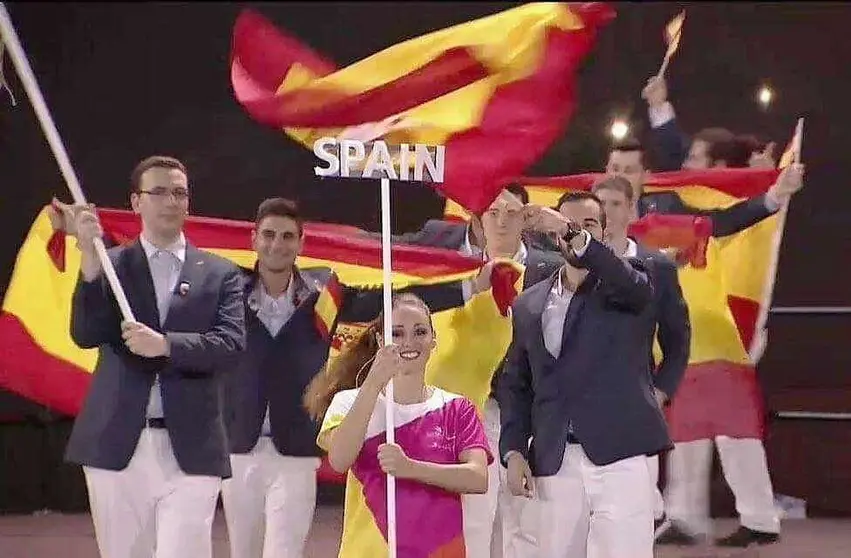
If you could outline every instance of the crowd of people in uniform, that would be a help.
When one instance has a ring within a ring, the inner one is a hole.
[[[251,238],[258,263],[250,270],[193,246],[182,233],[190,199],[189,172],[177,158],[157,156],[143,160],[131,174],[130,201],[143,226],[138,240],[109,249],[109,256],[137,320],[123,320],[99,261],[94,240],[105,235],[93,207],[57,206],[57,222],[78,241],[81,272],[72,301],[71,334],[78,346],[100,351],[91,387],[68,444],[67,460],[83,465],[100,554],[105,558],[211,558],[211,527],[221,494],[233,558],[302,558],[313,519],[321,456],[348,479],[340,557],[385,556],[387,543],[386,475],[396,476],[396,522],[399,558],[449,556],[524,558],[651,558],[656,544],[694,545],[709,536],[708,475],[713,443],[736,499],[741,528],[716,542],[727,547],[777,542],[780,531],[762,440],[716,434],[710,439],[683,441],[672,438],[668,422],[676,419],[677,390],[687,375],[691,326],[674,259],[629,237],[629,224],[649,212],[709,216],[716,237],[735,234],[775,214],[803,184],[803,166],[787,166],[766,194],[717,212],[697,211],[672,192],[643,192],[649,160],[642,144],[632,138],[613,145],[602,179],[588,192],[567,192],[552,209],[532,204],[522,186],[511,183],[486,211],[464,223],[433,220],[395,242],[446,248],[484,261],[511,258],[524,268],[523,289],[511,306],[512,341],[501,366],[492,371],[491,393],[483,405],[426,380],[426,365],[437,342],[431,315],[464,304],[491,288],[489,265],[475,278],[447,286],[403,289],[392,298],[392,343],[384,338],[381,297],[345,288],[342,305],[354,305],[370,326],[329,363],[329,338],[316,328],[314,306],[332,274],[326,269],[301,269],[296,263],[304,242],[303,219],[295,202],[277,197],[259,204]],[[652,78],[645,89],[657,170],[775,166],[771,149],[750,137],[711,127],[684,141],[662,78]],[[394,443],[386,444],[385,389],[393,379]],[[659,455],[667,454],[667,490],[659,491]],[[658,338],[663,358],[653,362],[653,341]]]

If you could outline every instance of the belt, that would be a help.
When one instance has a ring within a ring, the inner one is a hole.
[[[165,418],[147,418],[147,427],[155,429],[165,429],[166,427]]]

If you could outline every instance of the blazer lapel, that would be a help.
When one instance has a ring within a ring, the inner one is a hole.
[[[573,333],[582,316],[586,304],[587,298],[593,289],[597,279],[593,275],[589,274],[582,283],[574,294],[571,300],[566,313],[562,334],[562,349],[560,353],[560,358],[569,352],[567,348]]]
[[[315,301],[312,297],[319,292],[320,286],[315,278],[304,275],[297,267],[294,267],[291,281],[295,281],[293,297],[292,303],[293,307],[292,313],[288,319],[279,330],[275,337],[276,339],[287,331],[290,327],[298,313],[306,311],[312,311]]]
[[[585,297],[580,288],[580,292],[574,293],[567,310],[563,327],[561,345],[562,349],[559,356],[561,356],[568,352],[566,349],[571,338],[571,333],[579,321],[585,304]]]
[[[170,323],[174,317],[180,313],[192,295],[192,287],[200,287],[206,274],[205,263],[203,253],[192,245],[187,242],[185,255],[185,259],[170,302],[169,309],[166,319],[166,324]]]
[[[135,296],[128,296],[137,320],[156,330],[160,330],[160,320],[155,289],[147,257],[141,243],[138,239],[129,247],[130,257],[130,274],[122,278],[121,282],[123,287],[132,291]]]
[[[543,321],[543,317],[549,297],[557,278],[557,274],[553,274],[553,276],[537,284],[541,286],[535,297],[530,297],[528,303],[530,313],[532,317],[531,332],[535,340],[535,345],[542,354],[550,361],[554,361],[555,359],[546,347],[544,340]]]
[[[632,239],[636,244],[636,257],[643,260],[648,258],[652,256],[652,253],[641,243],[634,239]]]

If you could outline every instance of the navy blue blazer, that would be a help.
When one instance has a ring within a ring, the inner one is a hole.
[[[574,435],[594,464],[603,465],[634,456],[656,454],[672,447],[662,412],[655,400],[650,382],[650,354],[655,323],[654,292],[641,259],[622,260],[601,243],[593,239],[580,261],[591,272],[572,299],[565,319],[560,357],[554,358],[544,346],[542,315],[557,274],[523,292],[512,306],[513,336],[500,385],[501,424],[500,455],[506,467],[505,456],[510,451],[518,451],[528,459],[534,476],[551,476],[561,468],[571,423]]]
[[[653,380],[654,385],[665,393],[669,399],[673,396],[682,379],[689,359],[691,333],[688,309],[679,281],[675,263],[663,253],[646,247],[637,242],[637,257],[642,260],[653,283],[655,312],[658,328],[658,337],[662,355],[662,359],[657,368],[651,350],[650,359],[651,365],[656,371]],[[558,248],[547,236],[539,235],[536,238],[538,248],[548,250],[552,253],[558,253]],[[549,264],[538,271],[541,275],[548,277],[558,270],[565,261],[559,260],[557,265]]]
[[[329,268],[297,269],[298,285],[295,294],[296,311],[274,337],[257,316],[257,309],[251,307],[250,297],[260,278],[256,271],[243,270],[245,287],[244,294],[248,347],[232,364],[234,372],[229,379],[226,420],[232,453],[242,454],[250,452],[258,441],[268,404],[272,440],[279,454],[290,456],[318,456],[322,453],[316,444],[320,424],[312,420],[302,404],[303,395],[311,380],[324,368],[338,323],[364,323],[376,318],[383,306],[383,292],[381,287],[357,288],[341,285],[340,307],[330,332],[326,335],[317,328],[315,306],[320,294],[332,276]],[[400,290],[417,294],[434,313],[464,305],[460,281],[412,287]]]
[[[315,443],[319,425],[314,422],[303,407],[302,396],[307,386],[325,364],[330,346],[329,338],[317,329],[315,304],[330,275],[327,269],[298,271],[294,278],[297,282],[294,295],[295,311],[274,337],[257,315],[252,296],[260,276],[253,270],[243,270],[245,286],[243,296],[247,335],[247,350],[236,357],[232,365],[234,372],[229,378],[226,396],[227,408],[225,417],[232,454],[244,454],[250,452],[258,442],[268,406],[272,441],[278,452],[283,455],[304,457],[321,455]]]
[[[229,477],[231,473],[227,440],[223,417],[223,377],[229,370],[221,365],[245,348],[245,331],[241,276],[237,267],[225,259],[187,244],[185,260],[177,285],[190,285],[186,293],[175,293],[165,322],[161,328],[155,293],[146,256],[140,242],[136,240],[128,245],[113,247],[108,252],[136,319],[151,328],[165,334],[170,344],[170,356],[150,359],[134,355],[123,344],[120,325],[122,316],[104,276],[90,283],[79,278],[73,295],[70,332],[75,343],[83,349],[98,348],[98,360],[82,410],[77,417],[66,449],[66,460],[77,464],[111,470],[123,470],[132,458],[145,422],[150,391],[157,373],[160,377],[165,422],[179,467],[187,474]]]
[[[676,264],[660,251],[649,249],[638,242],[637,247],[637,257],[641,259],[651,279],[654,289],[654,300],[655,320],[657,324],[657,334],[662,356],[657,368],[651,351],[650,360],[656,370],[652,380],[655,386],[667,395],[669,399],[673,397],[684,375],[690,355],[691,332],[688,308],[679,283]]]

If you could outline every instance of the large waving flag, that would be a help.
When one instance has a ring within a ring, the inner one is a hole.
[[[79,252],[74,246],[74,239],[54,231],[46,207],[35,220],[20,250],[0,315],[0,386],[61,412],[74,416],[81,406],[97,357],[97,350],[83,350],[75,345],[69,334],[71,298],[79,270]],[[440,342],[430,364],[430,379],[483,405],[490,382],[490,376],[472,377],[459,372],[471,368],[495,370],[502,356],[486,350],[488,338],[508,346],[506,308],[510,300],[500,300],[499,293],[511,291],[504,287],[477,294],[465,306],[435,313],[433,317]],[[297,263],[303,268],[328,267],[333,269],[340,283],[351,287],[376,288],[382,284],[380,242],[365,236],[351,227],[314,223],[306,223],[304,249]],[[474,276],[483,262],[443,249],[397,245],[393,250],[393,288],[420,285],[439,285]],[[256,257],[250,246],[250,232],[254,223],[191,216],[186,225],[186,238],[198,247],[221,255],[244,267],[253,267]],[[340,294],[337,281],[331,280],[316,304],[318,326],[329,332],[336,326],[331,352],[332,358],[364,324],[337,321]],[[101,209],[98,213],[107,235],[118,244],[134,238],[139,234],[139,218],[129,211]],[[515,288],[522,279],[520,271],[504,263],[494,275]],[[483,347],[477,354],[466,350],[471,346]]]
[[[769,307],[776,268],[772,263],[780,249],[779,239],[783,231],[783,222],[775,215],[738,234],[720,239],[708,238],[705,246],[704,265],[687,264],[679,268],[679,278],[689,307],[692,326],[691,364],[722,361],[745,365],[755,364],[760,352],[756,351],[761,337],[756,330],[766,325],[760,318]],[[727,169],[723,170],[669,172],[650,175],[645,186],[645,192],[675,191],[686,204],[698,209],[708,210],[728,207],[745,199],[765,193],[778,177],[778,170]],[[552,207],[565,191],[588,190],[605,176],[601,174],[583,174],[570,176],[520,179],[529,192],[531,202]],[[468,214],[459,205],[449,201],[445,208],[445,219],[466,219]],[[652,216],[645,221],[653,225]]]
[[[236,21],[233,38],[231,78],[236,99],[254,120],[283,131],[312,150],[314,140],[326,136],[337,137],[343,129],[401,114],[410,125],[394,130],[384,139],[389,143],[442,145],[446,147],[445,182],[435,185],[448,197],[474,212],[482,211],[495,199],[504,183],[534,163],[561,134],[575,108],[575,73],[595,41],[597,30],[614,17],[614,10],[602,3],[533,3],[402,42],[342,69],[279,30],[261,16],[246,10]]]

